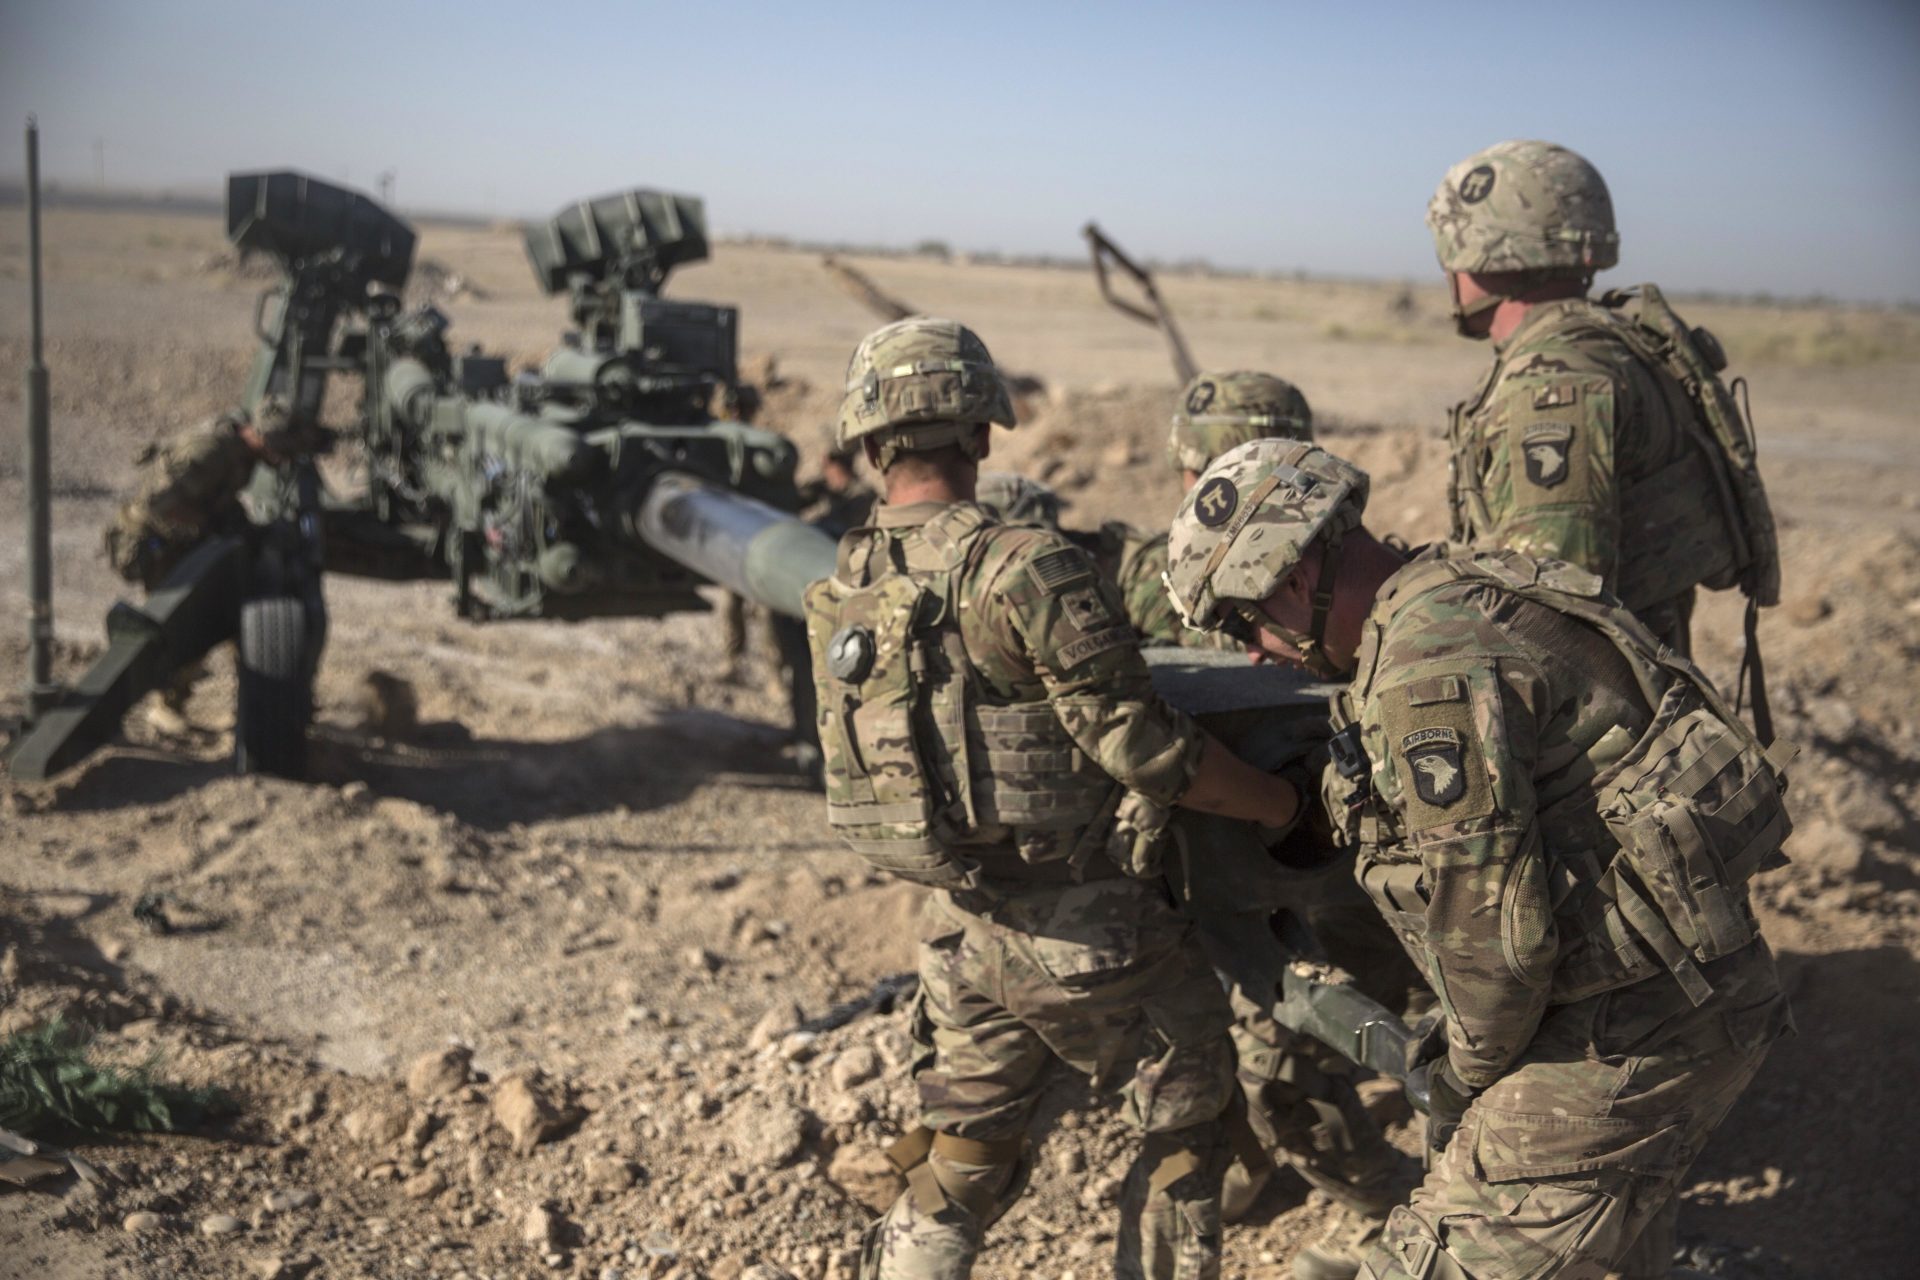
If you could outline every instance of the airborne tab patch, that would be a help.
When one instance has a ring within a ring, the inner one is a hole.
[[[1074,550],[1061,548],[1046,553],[1034,559],[1030,565],[1031,575],[1044,591],[1051,595],[1093,576],[1085,555]]]

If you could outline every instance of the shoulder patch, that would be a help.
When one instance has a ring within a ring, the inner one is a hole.
[[[1407,829],[1414,832],[1484,817],[1494,812],[1493,791],[1482,745],[1484,728],[1476,716],[1488,710],[1477,706],[1468,679],[1444,673],[1381,690],[1372,701],[1370,716],[1377,715],[1389,759],[1377,764],[1391,773],[1397,785],[1385,790],[1402,810]]]
[[[1029,572],[1041,589],[1052,595],[1094,576],[1085,555],[1073,549],[1059,548],[1036,557],[1029,565]]]
[[[1551,489],[1565,482],[1571,470],[1571,452],[1575,431],[1572,422],[1543,422],[1527,427],[1522,434],[1521,446],[1524,454],[1526,478],[1537,487]]]

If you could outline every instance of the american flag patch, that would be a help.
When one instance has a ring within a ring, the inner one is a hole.
[[[1062,548],[1049,552],[1036,558],[1030,565],[1032,574],[1044,591],[1056,593],[1066,587],[1085,580],[1092,576],[1088,563],[1083,555],[1076,551]]]

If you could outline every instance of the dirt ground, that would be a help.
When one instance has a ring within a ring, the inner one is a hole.
[[[134,715],[124,741],[48,787],[0,783],[0,1034],[60,1014],[101,1028],[100,1052],[234,1090],[240,1114],[201,1136],[121,1139],[85,1147],[115,1181],[0,1192],[0,1272],[53,1276],[746,1276],[851,1277],[851,1249],[884,1189],[874,1153],[912,1115],[901,1016],[872,1016],[814,1037],[793,1029],[911,965],[914,890],[869,876],[825,831],[821,804],[781,755],[781,703],[762,669],[729,683],[709,619],[477,626],[454,619],[444,586],[334,581],[311,783],[229,776],[231,660],[217,657],[192,706],[197,732],[167,739]],[[1682,1232],[1728,1277],[1878,1276],[1904,1273],[1920,1240],[1910,1202],[1920,1176],[1920,735],[1920,321],[1910,312],[1685,304],[1747,374],[1786,551],[1787,599],[1762,624],[1778,715],[1795,743],[1793,862],[1756,891],[1800,1023],[1692,1171]],[[121,590],[97,552],[99,532],[145,441],[226,406],[241,386],[256,280],[233,270],[211,218],[51,209],[47,215],[60,665],[71,674],[100,650],[102,613]],[[1284,372],[1307,390],[1329,444],[1374,472],[1373,523],[1421,540],[1444,531],[1444,406],[1470,389],[1489,353],[1451,336],[1437,287],[1181,276],[1163,282],[1203,363]],[[1046,475],[1070,497],[1070,519],[1164,524],[1178,497],[1161,452],[1174,381],[1156,334],[1103,308],[1086,273],[877,258],[858,263],[891,293],[974,324],[1006,367],[1045,379],[995,463]],[[816,451],[851,347],[873,323],[805,253],[725,244],[669,292],[741,305],[747,366],[780,371],[765,419]],[[1126,1138],[1111,1108],[1073,1079],[1058,1082],[1033,1191],[996,1228],[979,1276],[1104,1275]],[[419,256],[437,263],[456,337],[533,362],[564,325],[564,302],[538,295],[513,231],[426,226]],[[0,407],[0,714],[17,711],[25,664],[19,405]],[[1286,1177],[1228,1238],[1228,1276],[1277,1276],[1327,1208]],[[0,231],[0,368],[25,365],[25,237],[15,210]],[[357,728],[357,691],[370,670],[398,674],[418,690],[420,729],[393,742]],[[1701,610],[1703,662],[1729,680],[1738,661],[1739,605],[1716,597]],[[163,893],[173,931],[143,928],[130,908],[144,893]]]

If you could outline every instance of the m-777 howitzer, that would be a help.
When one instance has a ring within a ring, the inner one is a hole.
[[[503,359],[449,349],[444,315],[401,305],[416,238],[409,226],[364,196],[290,171],[230,176],[226,224],[236,247],[272,257],[282,276],[257,310],[258,353],[245,393],[249,404],[277,395],[304,421],[315,421],[334,373],[358,377],[360,411],[341,439],[364,466],[365,484],[349,494],[328,491],[311,457],[255,469],[243,530],[193,549],[142,606],[116,605],[107,655],[15,744],[12,769],[18,778],[45,778],[110,739],[127,708],[220,640],[237,636],[241,691],[235,750],[239,766],[293,775],[302,771],[313,675],[325,637],[322,571],[397,580],[448,579],[459,614],[469,619],[648,617],[709,608],[697,589],[711,581],[796,617],[804,587],[833,569],[832,539],[794,518],[796,450],[783,436],[710,416],[709,400],[736,382],[736,310],[659,296],[671,270],[707,255],[703,207],[695,198],[637,190],[573,205],[525,232],[529,262],[546,292],[568,294],[575,328],[539,371],[510,381]]]

